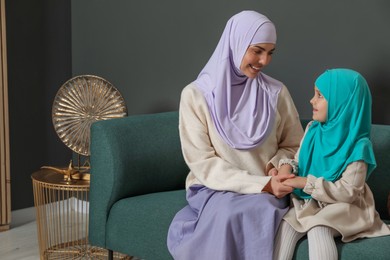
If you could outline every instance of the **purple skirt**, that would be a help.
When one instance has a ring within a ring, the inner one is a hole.
[[[167,244],[169,250],[174,259],[181,260],[211,259],[216,260],[244,260],[253,259],[272,260],[273,252],[274,238],[281,220],[288,209],[288,199],[279,199],[267,193],[255,194],[241,194],[223,191],[215,191],[199,185],[194,185],[187,190],[187,197],[188,205],[178,212],[171,223],[168,233]]]

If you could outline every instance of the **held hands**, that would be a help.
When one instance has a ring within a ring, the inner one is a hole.
[[[283,183],[283,184],[292,188],[302,189],[304,188],[306,184],[307,178],[305,177],[295,176],[295,174],[293,178],[287,178],[281,182]],[[287,164],[280,166],[279,172],[274,168],[273,168],[277,173],[278,175],[287,176],[291,174],[291,170],[292,170],[291,166]]]
[[[295,175],[290,173],[292,172],[290,171],[279,169],[279,173],[277,169],[273,168],[267,173],[272,176],[270,181],[268,183],[264,188],[263,190],[272,194],[277,198],[281,198],[287,195],[293,191],[293,187],[284,184],[284,181],[288,180],[295,177]]]
[[[302,189],[305,187],[307,180],[307,178],[305,177],[296,176],[295,178],[285,180],[283,183],[284,184],[293,188]]]
[[[306,178],[297,176],[291,173],[291,166],[287,165],[282,165],[278,171],[276,168],[272,168],[268,173],[268,175],[272,176],[270,180],[263,190],[270,193],[274,195],[278,198],[281,198],[291,193],[295,187],[296,188],[301,189],[305,187],[306,183]]]

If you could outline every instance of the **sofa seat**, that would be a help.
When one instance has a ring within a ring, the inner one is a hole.
[[[129,255],[133,255],[143,257],[146,259],[172,259],[166,247],[167,232],[168,228],[175,214],[187,204],[185,196],[185,189],[181,190],[155,193],[122,199],[114,204],[109,213],[107,223],[107,248],[116,248],[116,250]]]
[[[348,243],[343,243],[340,238],[336,238],[336,244],[338,249],[339,259],[364,260],[385,260],[390,259],[390,236],[381,237],[358,239]],[[302,238],[298,243],[294,255],[294,259],[299,260],[309,260],[308,251],[308,242],[307,238]],[[385,221],[385,223],[390,224],[390,221]]]

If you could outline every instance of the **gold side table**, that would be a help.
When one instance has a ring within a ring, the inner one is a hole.
[[[108,251],[98,247],[89,246],[88,241],[89,193],[90,184],[89,181],[80,179],[69,181],[65,175],[59,173],[49,169],[41,169],[32,174],[32,178],[34,197],[34,202],[36,210],[38,238],[40,255],[40,259],[107,259]],[[132,258],[115,252],[114,258],[119,259],[130,259]]]

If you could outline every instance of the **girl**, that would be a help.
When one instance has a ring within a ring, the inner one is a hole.
[[[190,169],[186,182],[188,205],[176,214],[170,226],[167,240],[169,251],[175,259],[208,259],[219,260],[272,259],[274,237],[281,219],[288,209],[287,201],[280,198],[292,192],[292,188],[281,183],[281,175],[268,176],[270,172],[275,172],[280,159],[293,157],[298,148],[303,132],[296,109],[287,88],[280,82],[262,73],[261,70],[270,63],[276,42],[276,32],[273,23],[265,16],[253,11],[243,11],[230,19],[212,56],[196,80],[183,89],[180,104],[179,130],[184,158]]]
[[[310,101],[313,107],[313,121],[308,124],[299,150],[294,160],[283,160],[279,163],[290,165],[293,170],[298,171],[298,177],[287,180],[283,183],[295,188],[291,197],[293,206],[284,217],[279,229],[275,242],[275,251],[274,259],[292,259],[297,241],[307,233],[309,246],[309,258],[319,260],[324,259],[328,260],[337,259],[338,253],[333,236],[341,236],[343,242],[349,242],[358,238],[390,235],[390,229],[380,219],[375,209],[373,195],[365,181],[376,166],[372,145],[370,140],[371,118],[371,95],[366,80],[357,72],[347,69],[333,69],[326,71],[315,80],[314,96]]]

